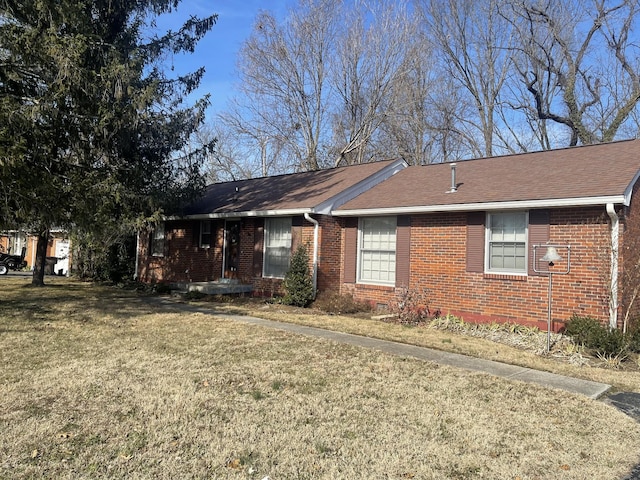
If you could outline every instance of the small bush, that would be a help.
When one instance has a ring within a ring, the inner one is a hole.
[[[640,353],[640,326],[636,326],[628,332],[628,342],[630,351],[636,353]]]
[[[294,253],[291,259],[290,267],[285,276],[283,284],[285,294],[282,300],[283,304],[303,307],[307,307],[313,300],[314,295],[312,278],[309,269],[309,257],[305,245],[300,245]]]
[[[314,307],[325,312],[333,314],[352,314],[362,312],[367,312],[371,310],[370,304],[356,301],[350,294],[341,294],[334,292],[324,292],[317,297],[313,304]]]
[[[392,313],[397,316],[399,323],[413,325],[423,323],[432,318],[436,318],[440,316],[440,310],[432,311],[429,306],[429,296],[426,289],[412,289],[407,287],[403,287],[396,293],[396,301],[392,304],[391,309]]]
[[[598,337],[601,336],[603,327],[598,320],[592,317],[573,315],[567,324],[564,333],[568,336],[572,337],[575,343],[582,345],[588,348],[592,348],[592,346],[598,342]]]
[[[591,317],[585,317],[574,315],[566,325],[565,334],[573,338],[575,342],[585,347],[594,351],[599,355],[611,355],[616,356],[622,354],[628,350],[630,337],[623,334],[619,329],[611,329],[601,324],[598,320]]]

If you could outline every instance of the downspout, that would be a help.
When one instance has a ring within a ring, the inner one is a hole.
[[[619,250],[619,218],[612,203],[608,203],[606,206],[606,210],[611,220],[611,259],[610,282],[609,321],[609,327],[613,329],[617,328],[618,298],[618,284]]]
[[[313,298],[317,297],[316,296],[317,290],[317,279],[318,257],[318,242],[319,222],[311,217],[308,213],[304,213],[304,218],[311,223],[314,224],[313,257],[312,283],[313,285]]]
[[[140,233],[138,230],[136,233],[136,245],[135,266],[135,270],[133,278],[135,280],[139,279],[138,278],[139,258],[139,241]]]
[[[36,254],[37,242],[37,237],[33,237],[31,240],[32,245],[31,260],[31,271],[33,271],[34,270]]]

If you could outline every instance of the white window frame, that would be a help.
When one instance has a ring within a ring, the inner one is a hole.
[[[154,257],[164,257],[165,237],[165,222],[159,222],[154,228],[152,232],[151,243],[151,255]]]
[[[389,286],[395,286],[396,278],[397,227],[397,217],[385,217],[363,217],[359,219],[358,232],[357,263],[357,270],[358,274],[357,279],[358,283]],[[366,231],[367,227],[367,223],[372,223],[378,221],[393,224],[386,235],[393,236],[393,241],[391,246],[389,241],[383,246],[376,248],[370,242],[376,242],[376,239],[366,237],[373,234]],[[388,269],[381,269],[365,268],[369,265],[375,262],[374,258],[378,253],[378,263],[383,262],[388,265]],[[388,278],[380,278],[385,276]]]
[[[528,261],[529,233],[528,228],[529,218],[528,211],[501,211],[497,212],[491,212],[487,213],[485,232],[485,273],[517,275],[526,276],[528,273]],[[503,215],[521,215],[524,219],[524,224],[523,241],[515,238],[511,241],[506,240],[502,241],[492,239],[492,224],[494,218]],[[523,264],[522,268],[500,267],[492,266],[492,248],[493,244],[502,244],[523,245],[524,253]]]
[[[213,240],[212,233],[212,222],[209,220],[202,220],[200,223],[200,230],[199,247],[204,249],[210,248]],[[205,243],[202,238],[206,235],[209,235],[209,242]],[[205,226],[208,229],[205,232]]]
[[[268,278],[284,278],[289,265],[291,256],[292,234],[292,217],[272,217],[265,219],[264,229],[263,256],[263,277]],[[287,267],[279,271],[270,259],[278,257],[286,259]]]

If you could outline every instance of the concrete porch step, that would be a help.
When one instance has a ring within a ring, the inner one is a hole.
[[[247,285],[223,280],[225,281],[205,282],[193,282],[189,283],[183,282],[174,283],[171,285],[172,289],[185,293],[194,291],[210,295],[225,295],[249,293],[253,291],[252,285]]]

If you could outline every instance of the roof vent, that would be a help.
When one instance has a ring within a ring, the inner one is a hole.
[[[455,163],[450,164],[451,170],[451,189],[445,193],[455,193],[457,190],[456,169],[457,164]]]

